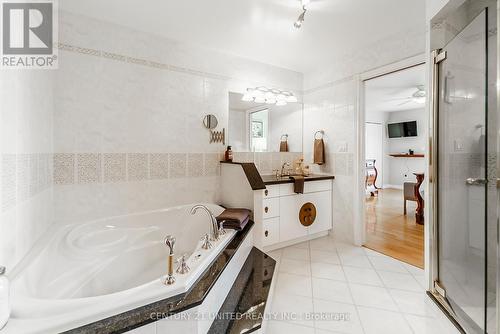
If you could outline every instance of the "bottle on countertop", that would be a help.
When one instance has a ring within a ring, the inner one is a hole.
[[[227,162],[232,162],[233,160],[233,153],[231,147],[232,146],[227,146],[227,148],[225,152],[225,159],[223,159]]]
[[[9,281],[5,273],[7,268],[0,266],[0,330],[4,327],[9,319],[11,310],[10,307],[10,293]]]

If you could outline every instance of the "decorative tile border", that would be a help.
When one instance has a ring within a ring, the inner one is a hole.
[[[163,180],[171,178],[192,178],[218,176],[222,154],[218,153],[56,153],[53,158],[54,164],[54,185],[88,184],[130,182],[138,182],[152,180]]]
[[[0,209],[4,212],[52,187],[53,183],[53,155],[46,153],[36,153],[32,154],[1,154],[1,176],[0,180],[1,196],[2,201]]]

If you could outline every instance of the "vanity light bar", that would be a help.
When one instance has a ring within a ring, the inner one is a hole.
[[[242,101],[271,104],[274,104],[278,106],[283,106],[289,103],[294,103],[298,101],[297,97],[291,92],[277,89],[272,89],[262,86],[252,88],[247,88],[247,91],[242,98]]]

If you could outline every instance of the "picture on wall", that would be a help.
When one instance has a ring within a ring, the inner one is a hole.
[[[261,121],[254,121],[256,120],[252,121],[252,134],[253,138],[262,138],[264,137],[263,130],[263,122]]]

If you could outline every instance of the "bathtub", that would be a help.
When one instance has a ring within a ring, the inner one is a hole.
[[[12,293],[13,309],[11,320],[1,333],[51,333],[67,330],[182,293],[187,291],[236,234],[231,229],[209,250],[201,249],[201,239],[210,229],[210,221],[207,214],[200,209],[194,216],[190,214],[191,205],[177,207],[97,220],[84,223],[59,226],[51,230],[14,273]],[[169,234],[176,237],[175,259],[184,254],[188,254],[189,273],[184,275],[176,274],[176,283],[169,286],[163,284],[167,268],[168,249],[162,240]],[[213,204],[204,204],[217,216],[224,208]]]

